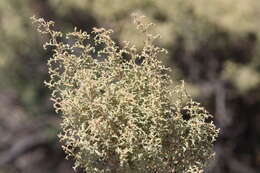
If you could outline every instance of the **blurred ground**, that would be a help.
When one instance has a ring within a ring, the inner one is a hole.
[[[49,53],[42,50],[42,45],[44,38],[40,37],[31,24],[30,17],[34,15],[55,21],[57,28],[66,31],[72,30],[75,26],[83,30],[90,31],[93,26],[111,28],[115,31],[113,36],[119,42],[123,40],[130,40],[141,47],[141,38],[137,35],[131,22],[131,14],[135,12],[147,16],[148,20],[156,24],[154,31],[162,36],[157,43],[169,51],[169,57],[164,60],[165,64],[173,69],[172,78],[177,79],[185,79],[188,85],[190,93],[206,107],[215,117],[214,121],[221,130],[221,134],[216,143],[216,160],[206,172],[211,173],[255,173],[260,172],[260,48],[259,40],[260,28],[260,0],[231,0],[227,1],[223,0],[216,1],[200,0],[195,1],[189,0],[166,0],[162,1],[148,0],[141,1],[137,0],[125,1],[123,5],[121,0],[34,0],[0,0],[0,7],[0,134],[0,173],[65,173],[74,172],[72,168],[72,161],[67,161],[61,149],[57,136],[60,118],[53,110],[49,98],[50,92],[43,86],[43,81],[48,79],[46,63]]]

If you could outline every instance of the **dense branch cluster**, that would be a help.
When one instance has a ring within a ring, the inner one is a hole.
[[[54,23],[41,19],[33,18],[40,33],[49,35],[50,39],[44,46],[46,48],[50,47],[53,52],[52,56],[48,61],[50,80],[46,84],[52,91],[52,98],[56,112],[61,112],[63,116],[62,131],[59,136],[67,156],[75,159],[75,168],[80,167],[87,172],[107,173],[112,172],[124,173],[147,172],[161,173],[172,172],[180,173],[193,172],[201,172],[213,155],[212,147],[218,132],[213,123],[208,120],[211,116],[201,105],[190,98],[185,89],[184,84],[173,87],[174,83],[168,74],[169,70],[157,58],[167,52],[163,49],[158,47],[152,43],[158,37],[151,34],[149,30],[152,25],[145,23],[141,17],[134,17],[137,28],[145,37],[143,49],[139,50],[129,42],[124,42],[119,47],[111,37],[112,30],[107,30],[103,28],[94,28],[91,34],[76,29],[72,32],[65,34],[52,29]]]

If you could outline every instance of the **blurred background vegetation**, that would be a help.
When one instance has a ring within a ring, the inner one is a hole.
[[[113,37],[119,42],[123,40],[130,40],[138,46],[142,46],[142,40],[136,32],[130,15],[134,12],[147,16],[148,20],[156,24],[154,32],[162,35],[157,44],[169,50],[169,57],[163,62],[173,69],[172,79],[185,79],[190,93],[208,109],[215,116],[214,121],[221,130],[215,149],[216,153],[216,159],[212,165],[206,172],[211,173],[255,173],[260,172],[260,39],[260,0],[216,0],[212,1],[204,0],[165,0],[161,1],[151,0],[59,0],[0,0],[0,124],[0,173],[69,173],[73,172],[71,161],[65,160],[56,136],[59,128],[59,118],[53,110],[52,105],[49,99],[50,91],[44,87],[43,81],[48,79],[46,63],[50,53],[43,51],[42,46],[44,40],[35,30],[29,18],[34,15],[56,22],[57,29],[64,31],[71,31],[75,26],[82,30],[91,31],[92,26],[110,28],[115,31]]]

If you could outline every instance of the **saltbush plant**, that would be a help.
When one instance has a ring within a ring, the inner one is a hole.
[[[191,99],[185,89],[184,82],[174,87],[174,83],[170,78],[169,73],[170,69],[166,68],[158,58],[167,52],[154,44],[154,40],[158,37],[150,33],[151,24],[145,23],[142,17],[134,17],[137,28],[145,38],[143,48],[139,50],[129,42],[117,43],[111,38],[112,30],[107,30],[103,28],[94,28],[90,34],[77,29],[70,33],[64,34],[53,29],[54,22],[32,17],[33,21],[36,25],[39,32],[51,38],[44,45],[45,49],[50,49],[54,52],[48,62],[50,80],[44,83],[52,90],[52,98],[56,111],[61,113],[63,118],[61,125],[62,132],[58,135],[67,155],[75,160],[74,168],[81,167],[85,172],[98,173],[172,173],[201,172],[208,162],[214,155],[212,148],[218,132],[212,122],[208,119],[212,117],[200,104]]]

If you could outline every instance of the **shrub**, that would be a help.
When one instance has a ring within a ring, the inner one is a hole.
[[[50,36],[49,42],[45,43],[44,48],[50,47],[53,52],[52,56],[48,61],[50,80],[44,83],[52,90],[52,98],[56,111],[62,113],[63,121],[61,125],[62,131],[59,135],[62,146],[68,157],[72,157],[75,161],[75,168],[80,167],[87,172],[119,173],[152,172],[175,172],[179,173],[186,172],[201,172],[213,155],[212,147],[218,131],[211,121],[205,122],[208,118],[212,117],[200,104],[192,100],[187,93],[183,83],[171,88],[174,84],[167,72],[171,70],[167,68],[157,58],[167,51],[157,46],[152,42],[158,37],[150,33],[151,24],[145,23],[141,17],[135,17],[135,23],[145,38],[143,49],[139,50],[129,42],[125,42],[118,46],[111,38],[112,30],[107,30],[103,28],[93,28],[91,35],[75,28],[74,32],[68,33],[64,36],[61,32],[53,30],[54,22],[32,17],[39,32]]]

